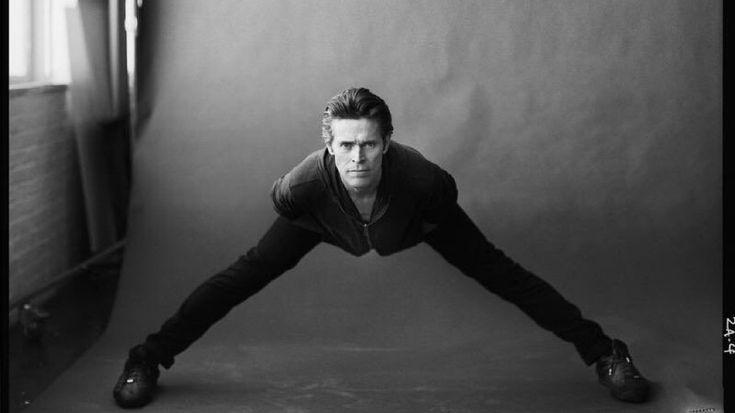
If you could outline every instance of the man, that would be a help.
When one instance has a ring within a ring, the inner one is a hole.
[[[156,389],[160,365],[170,369],[176,355],[183,351],[235,306],[257,292],[281,274],[295,266],[300,259],[320,242],[330,243],[358,257],[373,249],[380,255],[388,255],[425,241],[447,260],[488,290],[515,304],[538,324],[574,346],[587,365],[595,364],[600,383],[610,388],[613,396],[623,401],[642,402],[647,398],[650,385],[633,364],[625,344],[605,335],[598,323],[582,318],[579,310],[545,282],[510,259],[488,241],[457,203],[457,188],[451,175],[426,159],[416,150],[391,140],[393,129],[389,108],[382,99],[363,87],[344,90],[329,101],[322,117],[322,135],[326,148],[313,153],[274,183],[271,195],[279,216],[257,245],[225,270],[215,275],[197,288],[159,331],[131,349],[123,372],[114,389],[115,400],[121,407],[139,407],[151,401]]]

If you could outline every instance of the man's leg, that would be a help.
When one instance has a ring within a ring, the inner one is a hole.
[[[199,338],[215,323],[226,315],[231,309],[262,289],[270,282],[286,271],[294,267],[302,257],[317,245],[321,239],[318,234],[295,226],[282,217],[278,217],[256,246],[251,249],[225,270],[211,277],[195,289],[186,299],[175,314],[164,323],[159,331],[148,336],[145,341],[131,349],[125,371],[116,385],[114,393],[115,398],[122,407],[138,407],[149,402],[154,392],[158,375],[158,363],[169,369],[173,363],[175,356],[183,351]]]
[[[550,331],[562,339],[575,345],[577,351],[587,365],[594,363],[598,358],[610,350],[611,338],[604,334],[601,328],[597,323],[583,318],[579,309],[561,296],[550,284],[523,268],[490,243],[461,208],[457,205],[444,223],[426,235],[425,241],[449,262],[477,281],[488,290],[517,306],[543,328]]]
[[[284,272],[294,267],[300,259],[320,242],[320,235],[295,226],[282,217],[278,217],[256,246],[223,271],[211,277],[192,292],[174,315],[165,322],[159,331],[148,336],[143,345],[148,353],[154,356],[160,364],[168,369],[173,363],[173,357],[183,351],[191,344],[203,335],[209,327],[222,318],[234,307],[259,291]]]
[[[648,382],[634,366],[626,345],[618,340],[613,340],[605,334],[597,323],[583,318],[579,309],[561,296],[551,285],[520,266],[491,244],[460,207],[456,205],[447,220],[425,236],[425,241],[448,261],[467,275],[475,279],[487,289],[517,306],[543,328],[550,331],[562,339],[573,344],[587,366],[596,362],[596,370],[600,383],[609,388],[614,397],[627,402],[641,402],[647,399],[650,387]]]

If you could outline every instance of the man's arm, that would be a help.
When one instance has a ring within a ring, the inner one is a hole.
[[[457,203],[458,193],[456,183],[452,176],[438,166],[432,165],[435,169],[433,174],[434,178],[424,205],[422,209],[424,225],[423,226],[426,233],[444,221],[453,207]]]

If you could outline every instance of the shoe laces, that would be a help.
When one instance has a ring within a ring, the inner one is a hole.
[[[638,379],[642,377],[636,367],[634,366],[630,357],[626,355],[624,358],[618,359],[611,363],[608,369],[608,374],[612,375],[614,370],[621,371],[624,377]]]
[[[624,347],[614,346],[612,354],[605,360],[607,375],[612,376],[617,371],[622,372],[623,377],[636,379],[643,378],[633,363],[632,359]]]
[[[126,370],[125,379],[125,383],[128,384],[144,381],[147,378],[155,378],[157,375],[157,369],[144,363],[136,363],[128,366]]]

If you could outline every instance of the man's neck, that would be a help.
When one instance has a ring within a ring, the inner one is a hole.
[[[377,194],[378,190],[377,186],[369,188],[353,188],[346,186],[345,187],[348,193],[353,200],[365,200],[375,198]]]
[[[378,190],[378,185],[368,187],[356,188],[348,186],[343,181],[343,184],[348,194],[362,221],[366,222],[370,221],[377,196]]]
[[[367,222],[370,221],[377,196],[377,188],[369,192],[364,190],[356,191],[348,191],[353,204],[357,210],[363,222]]]

